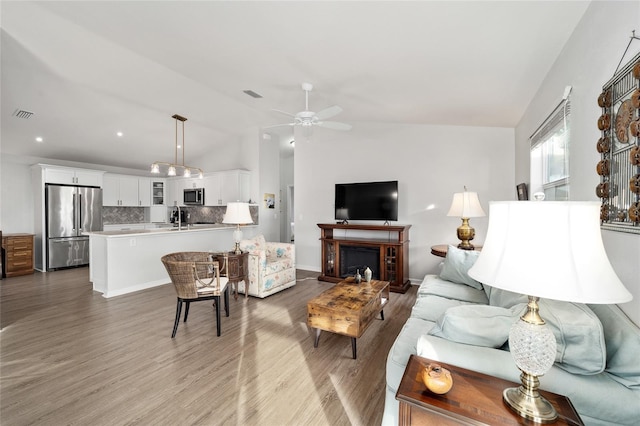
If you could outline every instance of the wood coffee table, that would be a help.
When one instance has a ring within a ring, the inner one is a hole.
[[[316,330],[316,335],[313,347],[318,347],[319,338],[322,330],[331,332],[351,337],[353,360],[357,357],[356,339],[362,335],[380,311],[382,321],[384,318],[383,309],[389,299],[389,281],[372,280],[368,283],[364,281],[357,285],[352,277],[350,277],[307,302],[308,325]]]

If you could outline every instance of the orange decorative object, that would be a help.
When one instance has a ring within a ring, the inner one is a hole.
[[[433,364],[429,363],[424,369],[422,373],[422,379],[428,389],[432,392],[438,394],[445,394],[453,387],[453,380],[450,371],[437,364]]]

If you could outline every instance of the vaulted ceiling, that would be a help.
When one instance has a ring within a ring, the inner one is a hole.
[[[187,164],[221,144],[236,143],[244,131],[289,121],[272,108],[294,113],[305,109],[301,82],[314,83],[309,102],[314,112],[336,104],[345,110],[333,119],[352,124],[371,122],[511,127],[515,126],[590,2],[578,1],[417,1],[413,2],[379,1],[331,2],[327,1],[243,2],[230,1],[102,2],[1,2],[1,153],[24,155],[141,169],[146,169],[151,160],[172,159],[175,127],[172,114],[186,116]],[[256,100],[242,91],[251,89],[264,97]],[[20,109],[34,114],[28,119],[15,116]]]

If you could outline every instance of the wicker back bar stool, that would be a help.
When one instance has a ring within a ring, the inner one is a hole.
[[[177,296],[176,315],[171,338],[176,336],[183,303],[185,303],[184,323],[187,321],[190,303],[207,300],[214,300],[216,315],[217,336],[221,335],[220,297],[224,295],[225,310],[226,316],[229,317],[229,291],[228,280],[226,276],[226,259],[224,259],[222,269],[218,260],[213,260],[213,254],[206,252],[178,252],[165,255],[161,259],[174,286]]]

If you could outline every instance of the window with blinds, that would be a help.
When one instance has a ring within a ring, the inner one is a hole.
[[[553,111],[534,133],[530,138],[531,145],[530,158],[530,193],[544,192],[546,200],[564,201],[569,200],[569,151],[570,129],[570,100],[563,100]]]

